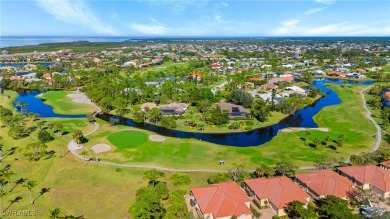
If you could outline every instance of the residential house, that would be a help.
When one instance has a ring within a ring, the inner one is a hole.
[[[363,190],[369,189],[373,189],[374,192],[378,194],[384,198],[390,197],[390,171],[386,170],[374,165],[369,165],[365,166],[357,166],[339,167],[338,170],[342,175],[348,177],[353,182],[362,187]]]
[[[251,192],[256,200],[259,201],[262,206],[266,206],[269,204],[272,209],[278,216],[282,216],[286,215],[285,209],[288,203],[295,200],[299,201],[306,205],[310,202],[310,195],[305,192],[295,183],[285,176],[279,176],[281,177],[265,178],[261,178],[245,180],[245,185]]]
[[[258,97],[262,99],[267,102],[271,102],[272,100],[272,92],[266,92],[268,93],[255,94],[251,96],[254,97]],[[277,104],[281,102],[284,98],[283,96],[279,94],[275,94],[274,103]]]
[[[209,66],[213,69],[218,69],[222,67],[223,66],[218,63],[214,63]]]
[[[267,83],[269,84],[264,84],[259,87],[263,90],[267,90],[278,89],[279,87],[278,85],[271,83]]]
[[[162,112],[163,115],[179,115],[183,113],[188,108],[189,104],[185,103],[170,103],[172,104],[160,105],[158,107]]]
[[[231,118],[248,118],[248,114],[245,109],[241,105],[237,105],[225,102],[220,102],[218,105],[221,110],[223,111],[227,111],[228,113],[228,117]]]
[[[145,112],[153,108],[156,108],[157,106],[155,103],[151,102],[148,102],[144,103],[140,106],[141,110]]]
[[[386,160],[388,161],[385,161],[379,164],[380,167],[386,170],[390,170],[390,160]]]
[[[252,213],[250,209],[250,200],[247,195],[245,191],[235,182],[228,182],[224,183],[215,184],[208,186],[195,188],[191,189],[191,197],[196,203],[196,208],[202,217],[202,218],[215,219],[229,219],[235,216],[241,219],[252,219]]]
[[[336,71],[332,71],[328,73],[329,76],[334,77],[345,77],[345,76],[342,72]]]
[[[296,174],[295,177],[296,181],[308,192],[314,196],[318,198],[322,198],[328,195],[336,196],[343,199],[347,199],[349,195],[353,190],[354,184],[345,177],[342,176],[331,170],[327,169],[325,170],[320,170],[314,171],[307,173]]]

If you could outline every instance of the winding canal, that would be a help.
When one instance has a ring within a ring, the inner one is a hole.
[[[279,130],[290,127],[294,127],[317,128],[318,126],[312,118],[324,107],[342,103],[336,92],[323,85],[331,83],[336,84],[344,84],[344,80],[330,79],[315,79],[311,84],[327,94],[315,103],[302,109],[282,120],[278,123],[274,125],[257,129],[251,131],[238,133],[217,134],[201,133],[194,133],[167,129],[145,123],[139,124],[135,123],[130,119],[124,118],[120,118],[120,123],[126,125],[155,132],[161,135],[166,136],[180,138],[192,138],[217,144],[231,146],[238,146],[242,147],[253,146],[257,146],[266,143],[276,136]],[[42,118],[49,117],[74,118],[81,118],[86,116],[84,115],[67,115],[54,113],[52,107],[44,104],[44,100],[36,97],[39,91],[29,91],[22,93],[20,93],[16,101],[21,101],[30,105],[29,106],[26,111],[40,114]],[[374,81],[358,81],[357,84],[368,85],[374,83]],[[108,116],[103,116],[102,119],[108,120]],[[352,80],[347,82],[351,84]]]

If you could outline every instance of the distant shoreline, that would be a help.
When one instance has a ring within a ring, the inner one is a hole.
[[[287,40],[316,40],[320,39],[339,40],[346,40],[351,39],[355,40],[362,39],[374,39],[372,38],[384,39],[388,38],[390,41],[390,36],[316,36],[247,36],[166,36],[162,37],[152,36],[0,36],[0,47],[2,50],[10,47],[33,46],[38,46],[39,44],[54,43],[68,43],[80,41],[98,42],[105,43],[118,43],[142,41],[181,41],[202,40],[206,41],[211,40],[274,40],[280,39]]]

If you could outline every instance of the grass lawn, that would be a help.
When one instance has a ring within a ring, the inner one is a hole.
[[[16,112],[13,107],[12,104],[15,100],[17,98],[18,94],[16,91],[8,90],[4,90],[4,93],[2,94],[0,94],[0,100],[1,106],[5,107],[13,111],[14,112]]]
[[[252,147],[237,147],[217,145],[192,139],[180,139],[167,137],[165,142],[152,142],[144,136],[154,133],[125,126],[111,126],[106,123],[102,124],[98,132],[89,137],[88,147],[98,143],[106,143],[113,146],[113,150],[99,155],[100,159],[123,163],[155,165],[173,168],[212,169],[226,170],[228,166],[235,162],[244,164],[248,169],[252,169],[261,163],[272,165],[281,160],[289,160],[300,166],[307,166],[324,157],[333,157],[339,159],[345,159],[350,155],[367,151],[373,146],[375,139],[371,136],[375,135],[375,126],[366,118],[366,113],[362,107],[362,102],[359,92],[364,87],[355,85],[351,86],[345,86],[331,85],[330,87],[338,92],[343,103],[325,108],[314,118],[320,127],[326,127],[330,129],[329,133],[318,131],[312,131],[308,141],[304,142],[306,135],[304,131],[287,133],[282,131],[271,141],[260,146]],[[344,147],[337,147],[336,141],[341,134],[345,135]],[[320,139],[324,147],[316,149],[313,143],[315,138]],[[217,165],[219,160],[225,160],[226,167]],[[331,137],[333,141],[325,142],[327,136]],[[134,140],[138,135],[141,140]],[[123,130],[131,130],[131,132]]]
[[[122,132],[118,132],[108,135],[108,139],[111,143],[119,148],[126,148],[135,147],[140,145],[144,143],[148,140],[148,136],[146,133],[137,131],[120,131]]]
[[[55,113],[64,114],[88,114],[93,112],[96,110],[95,107],[89,104],[79,103],[74,102],[66,95],[73,93],[72,91],[49,91],[44,93],[41,95],[39,95],[36,97],[46,99],[45,104],[52,106]]]

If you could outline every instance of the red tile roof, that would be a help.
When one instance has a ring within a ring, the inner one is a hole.
[[[336,75],[340,76],[344,74],[341,72],[336,71],[332,71],[327,74],[329,75]]]
[[[249,78],[249,81],[261,81],[261,78],[259,77],[253,77]]]
[[[390,171],[386,170],[374,165],[369,165],[367,166],[357,166],[341,167],[337,168],[342,172],[349,176],[354,178],[357,181],[363,184],[370,184],[375,187],[382,191],[386,192],[390,191]]]
[[[352,191],[354,184],[348,180],[348,178],[342,176],[331,170],[319,170],[308,173],[296,174],[296,178],[303,183],[309,188],[313,191],[320,196],[329,195],[333,195],[342,198],[347,197],[349,192],[353,192]]]
[[[234,216],[248,215],[252,215],[250,210],[245,203],[251,202],[247,195],[236,182],[230,182],[226,183],[214,184],[210,186],[204,187],[194,188],[191,190],[203,214],[207,214],[212,213],[214,217],[221,217]]]
[[[283,77],[282,76],[281,81],[285,81],[290,82],[294,81],[294,78],[290,77]]]
[[[381,163],[380,164],[387,167],[390,167],[390,160],[386,161],[385,161]]]
[[[263,199],[267,199],[275,206],[279,209],[285,208],[288,203],[292,201],[297,200],[303,203],[308,203],[310,195],[303,191],[299,186],[299,185],[293,182],[286,176],[280,176],[282,177],[266,178],[261,178],[245,180],[245,183],[253,190],[257,197]]]

